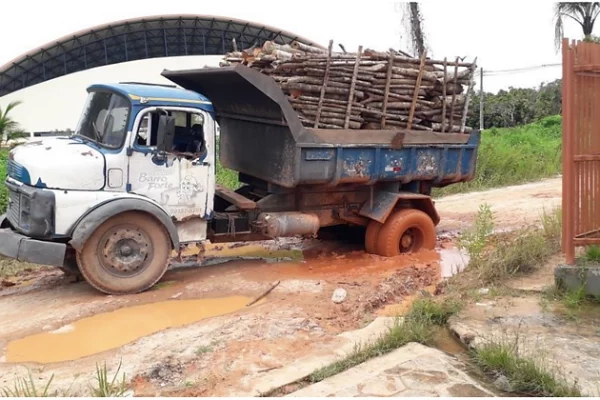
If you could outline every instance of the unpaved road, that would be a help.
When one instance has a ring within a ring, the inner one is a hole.
[[[74,283],[55,268],[46,268],[26,273],[13,279],[18,285],[0,291],[0,387],[12,386],[15,376],[25,376],[27,367],[39,382],[45,382],[54,373],[53,389],[70,389],[71,394],[85,393],[93,382],[96,363],[106,362],[111,372],[122,361],[121,372],[125,372],[137,395],[226,395],[233,392],[242,393],[252,380],[267,372],[280,368],[307,354],[327,354],[339,333],[364,327],[387,305],[398,303],[422,289],[432,291],[440,279],[442,266],[438,252],[386,259],[366,254],[359,248],[344,244],[314,240],[277,242],[268,259],[241,259],[198,268],[182,268],[169,271],[155,289],[137,295],[123,296],[104,296],[82,282]],[[480,204],[488,203],[494,213],[497,228],[514,228],[536,220],[542,211],[560,205],[561,178],[527,185],[448,197],[436,202],[442,221],[438,232],[455,232],[472,223]],[[227,250],[228,255],[265,254],[265,249],[253,244]],[[264,299],[249,307],[245,305],[279,280],[279,285]],[[345,288],[348,297],[340,304],[333,303],[331,297],[336,288]],[[451,237],[439,240],[439,248],[452,248]],[[302,254],[301,259],[280,261],[291,254]]]

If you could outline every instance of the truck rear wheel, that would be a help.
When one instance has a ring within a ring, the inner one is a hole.
[[[406,253],[413,253],[422,250],[431,250],[435,248],[436,240],[436,232],[434,223],[428,215],[420,210],[410,209],[402,209],[392,213],[388,218],[379,231],[376,244],[377,254],[382,256],[391,257]]]
[[[365,237],[365,249],[367,253],[373,254],[377,254],[377,243],[380,230],[383,225],[379,221],[371,220],[367,226]]]
[[[164,227],[151,216],[137,212],[127,212],[111,218],[98,227],[85,243],[81,252],[77,252],[77,263],[82,274],[88,283],[98,290],[108,294],[128,294],[141,292],[151,287],[163,276],[167,269],[167,263],[171,248],[170,238]]]

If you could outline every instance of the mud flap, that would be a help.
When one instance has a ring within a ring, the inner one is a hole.
[[[428,214],[436,226],[439,223],[440,219],[432,200],[429,196],[421,194],[408,192],[402,192],[394,193],[382,190],[374,193],[371,201],[367,200],[359,212],[360,215],[382,223],[386,221],[399,200],[409,200],[413,203],[414,207]]]

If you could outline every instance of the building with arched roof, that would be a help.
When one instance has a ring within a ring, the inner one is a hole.
[[[284,44],[297,40],[318,47],[322,46],[308,39],[280,29],[262,24],[229,18],[203,15],[164,15],[124,20],[105,24],[68,35],[18,57],[0,68],[0,97],[21,89],[69,74],[93,68],[137,60],[154,58],[193,55],[220,55],[233,50],[234,38],[239,49],[247,48],[271,40]]]

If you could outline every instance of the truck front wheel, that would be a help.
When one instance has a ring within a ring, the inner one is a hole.
[[[77,263],[82,274],[89,284],[98,290],[108,294],[128,294],[141,292],[153,286],[166,273],[168,259],[171,249],[171,243],[167,232],[163,226],[152,217],[146,214],[137,212],[126,212],[109,219],[98,227],[85,243],[81,252],[77,252]]]
[[[435,248],[436,240],[436,233],[435,226],[431,218],[425,213],[419,210],[413,209],[402,209],[393,212],[388,218],[379,231],[377,235],[376,246],[377,254],[387,257],[391,257],[406,253],[413,253],[423,250],[431,250]]]

